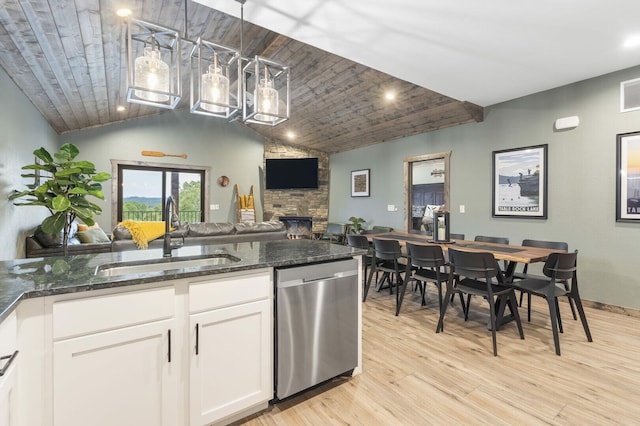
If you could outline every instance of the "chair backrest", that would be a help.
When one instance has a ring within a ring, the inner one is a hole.
[[[568,251],[568,245],[566,242],[546,241],[540,240],[524,239],[522,242],[522,246],[534,247],[543,248],[554,249]]]
[[[508,245],[509,243],[509,239],[505,237],[499,237],[485,236],[479,235],[475,237],[475,241],[482,242],[487,242],[491,243],[504,244]]]
[[[348,234],[347,236],[347,240],[348,246],[356,248],[367,249],[369,249],[370,246],[368,241],[366,237],[363,235]]]
[[[431,235],[431,233],[427,231],[418,230],[414,229],[409,230],[410,235],[411,234],[424,235]]]
[[[492,253],[488,252],[467,252],[448,248],[449,260],[454,272],[459,275],[474,279],[483,278],[496,277],[500,272],[499,267]]]
[[[383,233],[392,232],[394,228],[390,227],[380,226],[373,226],[371,230],[374,232],[379,233]]]
[[[464,240],[465,238],[465,234],[451,233],[450,234],[450,239],[460,240]]]
[[[551,253],[547,258],[543,267],[543,273],[548,277],[552,277],[555,275],[555,280],[568,280],[572,278],[577,268],[577,256],[578,252],[577,250],[571,253]]]
[[[344,235],[346,231],[346,226],[345,224],[335,223],[327,223],[327,227],[326,232],[328,234],[340,235]]]
[[[445,263],[444,257],[442,249],[439,245],[421,245],[410,243],[406,243],[407,253],[410,258],[411,265],[420,267],[437,268],[444,265]]]
[[[403,256],[402,254],[399,242],[396,240],[385,240],[374,238],[373,240],[374,248],[374,252],[376,259],[385,260],[396,260]]]

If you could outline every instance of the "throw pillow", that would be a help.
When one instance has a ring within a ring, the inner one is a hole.
[[[83,243],[105,243],[110,242],[109,238],[101,228],[90,228],[86,230],[78,232],[76,235],[79,240]]]

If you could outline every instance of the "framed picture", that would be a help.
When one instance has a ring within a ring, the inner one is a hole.
[[[356,170],[351,172],[351,197],[366,197],[370,196],[370,169],[365,169],[361,170]]]
[[[636,222],[640,221],[640,132],[617,134],[617,157],[616,202],[616,221],[623,222]]]
[[[493,200],[492,217],[536,218],[547,219],[547,144],[499,151],[493,151],[493,177],[492,196]]]

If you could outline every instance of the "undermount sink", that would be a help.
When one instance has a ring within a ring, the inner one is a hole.
[[[96,268],[95,275],[103,277],[149,273],[190,268],[210,268],[232,264],[241,260],[240,258],[227,254],[213,254],[211,255],[188,257],[165,258],[145,261],[140,261],[120,262],[101,265]]]

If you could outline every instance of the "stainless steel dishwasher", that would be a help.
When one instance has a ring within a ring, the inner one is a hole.
[[[281,399],[356,368],[358,360],[358,294],[357,261],[353,259],[276,270],[276,398]]]

